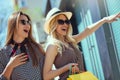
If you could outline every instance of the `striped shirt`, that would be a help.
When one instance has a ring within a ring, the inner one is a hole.
[[[39,62],[39,63],[38,67],[33,67],[32,63],[32,59],[31,59],[29,54],[28,47],[26,47],[28,53],[29,61],[26,63],[15,68],[14,69],[11,75],[11,79],[9,80],[43,80],[42,75],[44,60],[44,55],[43,54],[39,54],[39,59],[40,57]],[[10,55],[12,51],[12,47],[9,45],[10,46],[5,46],[4,48],[0,50],[0,74],[2,73],[10,59]],[[4,76],[0,75],[0,79],[1,80],[6,80],[6,78]],[[20,49],[17,49],[16,54],[20,54],[21,53]]]

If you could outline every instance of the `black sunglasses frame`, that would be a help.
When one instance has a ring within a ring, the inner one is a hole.
[[[24,20],[20,20],[20,23],[23,25],[27,25],[27,24],[31,25],[31,21],[27,20],[29,21]]]
[[[63,25],[64,25],[65,22],[68,26],[71,22],[69,21],[71,20],[65,20],[59,19],[57,20],[58,24]]]

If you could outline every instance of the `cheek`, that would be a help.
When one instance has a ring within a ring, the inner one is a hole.
[[[60,33],[61,29],[60,27],[57,27],[56,31],[59,33]]]
[[[22,34],[23,33],[23,29],[22,26],[17,28],[19,29],[16,31],[18,34]]]
[[[31,30],[31,26],[29,26],[29,32]]]
[[[19,30],[15,30],[14,35],[18,35],[17,36],[21,35],[21,31]]]
[[[17,32],[20,36],[21,35],[23,34],[22,30],[18,30]]]

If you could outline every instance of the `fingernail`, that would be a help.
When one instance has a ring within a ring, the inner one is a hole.
[[[28,55],[25,56],[28,58]]]

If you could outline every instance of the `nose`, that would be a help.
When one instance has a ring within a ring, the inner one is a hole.
[[[67,27],[68,27],[68,24],[64,23],[63,25]]]
[[[30,24],[26,23],[28,24],[24,25],[24,29],[25,28],[28,30],[30,30],[30,26],[31,28]]]
[[[25,22],[25,25],[30,25],[32,23],[28,22]]]
[[[26,26],[30,26],[30,24],[28,23],[26,23]]]

